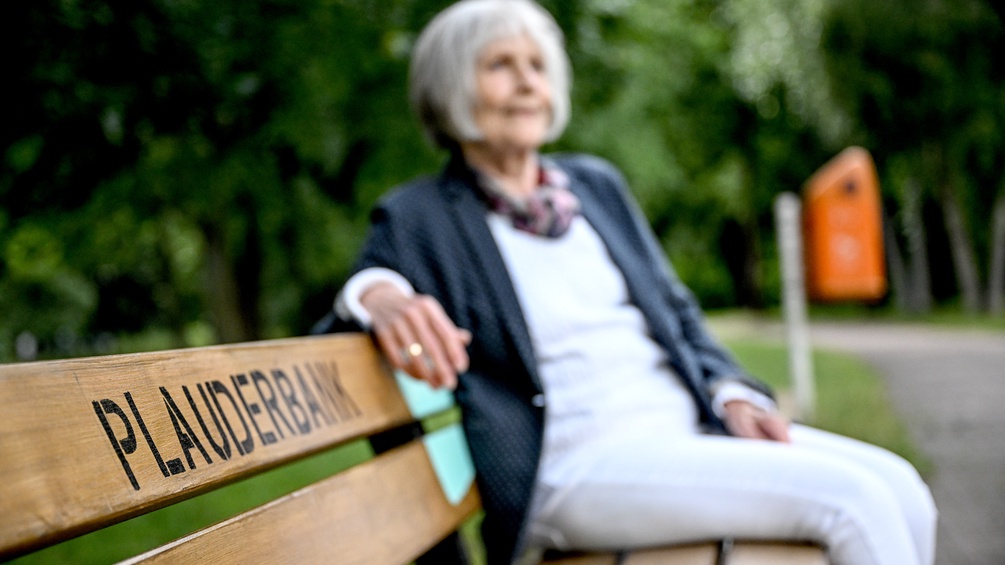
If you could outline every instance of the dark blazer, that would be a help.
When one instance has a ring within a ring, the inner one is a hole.
[[[471,330],[475,338],[469,348],[470,370],[460,377],[456,395],[474,461],[486,513],[482,534],[490,563],[508,563],[519,548],[540,455],[546,403],[538,373],[535,354],[523,314],[503,260],[486,222],[486,208],[476,192],[473,174],[456,156],[440,176],[411,182],[385,195],[373,212],[371,229],[354,271],[370,267],[387,267],[403,275],[419,293],[434,296],[457,326]],[[765,386],[747,377],[705,331],[700,310],[690,292],[676,277],[619,173],[609,164],[595,157],[568,155],[549,158],[570,177],[570,187],[580,200],[583,214],[603,240],[613,260],[624,275],[632,299],[644,315],[654,339],[665,348],[671,364],[693,396],[705,425],[714,432],[724,432],[723,424],[711,411],[709,386],[723,378],[739,379],[767,393]]]

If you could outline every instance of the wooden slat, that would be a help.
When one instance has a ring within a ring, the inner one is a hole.
[[[727,565],[828,565],[829,561],[821,547],[809,544],[785,543],[737,542],[730,553]]]
[[[623,555],[612,553],[580,553],[564,555],[546,560],[543,565],[661,565],[665,564],[682,565],[716,565],[719,553],[719,545],[715,543],[700,543],[648,549],[641,549],[627,552]]]
[[[473,487],[457,506],[452,506],[445,498],[421,442],[412,442],[344,472],[136,558],[125,563],[204,563],[225,564],[264,563],[323,563],[332,564],[399,565],[410,562],[452,531],[481,507],[477,493]]]
[[[684,545],[668,548],[641,550],[633,552],[623,560],[623,565],[664,565],[668,564],[679,565],[717,565],[719,553],[719,546],[715,543],[704,543],[706,544]]]
[[[617,565],[619,557],[617,554],[609,553],[571,553],[549,558],[542,562],[542,565]]]
[[[630,551],[624,557],[611,553],[596,553],[570,554],[547,560],[544,565],[613,565],[617,563],[624,565],[717,565],[720,551],[718,543],[705,543]],[[800,542],[735,542],[727,551],[724,565],[828,565],[829,562],[822,548],[812,544]]]
[[[323,336],[183,350],[0,366],[0,404],[4,412],[0,435],[0,560],[181,500],[244,476],[411,419],[395,385],[367,336]]]

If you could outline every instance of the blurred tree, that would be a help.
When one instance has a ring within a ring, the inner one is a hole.
[[[897,197],[912,258],[927,264],[919,253],[925,244],[923,210],[918,200],[931,199],[938,204],[948,239],[956,285],[966,311],[978,311],[986,302],[981,290],[980,249],[988,249],[989,273],[1001,273],[999,244],[991,212],[1002,202],[1005,99],[1002,87],[1005,69],[997,55],[1003,48],[1002,22],[985,2],[976,0],[934,0],[915,4],[889,3],[852,0],[834,4],[824,39],[830,72],[839,88],[835,92],[857,123],[851,140],[871,148],[884,168],[889,183],[903,188]],[[915,277],[914,308],[926,308],[932,301],[923,296],[925,281]],[[988,290],[996,296],[1001,294],[999,275],[993,275],[995,290]],[[988,232],[973,230],[978,226],[993,226]]]
[[[173,344],[244,340],[304,331],[324,310],[365,229],[365,213],[378,193],[394,182],[435,166],[436,157],[423,143],[404,102],[404,70],[413,30],[444,2],[300,1],[217,2],[97,1],[44,2],[5,6],[3,41],[13,63],[10,73],[15,113],[0,134],[5,151],[0,183],[3,310],[0,316],[0,340],[8,345],[19,331],[29,330],[48,343],[60,332],[80,336],[108,332],[167,331]],[[34,315],[41,310],[54,311],[53,319]]]

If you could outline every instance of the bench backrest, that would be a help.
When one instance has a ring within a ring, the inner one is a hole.
[[[0,404],[5,412],[0,431],[0,561],[163,507],[263,471],[351,441],[403,426],[452,407],[450,393],[433,391],[391,373],[366,335],[351,334],[68,360],[0,365]],[[154,561],[198,556],[198,561],[243,561],[405,563],[420,555],[477,510],[479,503],[462,433],[454,423],[350,469],[137,558]]]

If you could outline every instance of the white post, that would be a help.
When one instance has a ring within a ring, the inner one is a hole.
[[[792,193],[783,193],[776,197],[774,207],[782,280],[783,306],[788,342],[790,380],[794,389],[798,417],[812,422],[815,410],[815,390],[807,314],[801,222],[801,204],[798,196]]]

